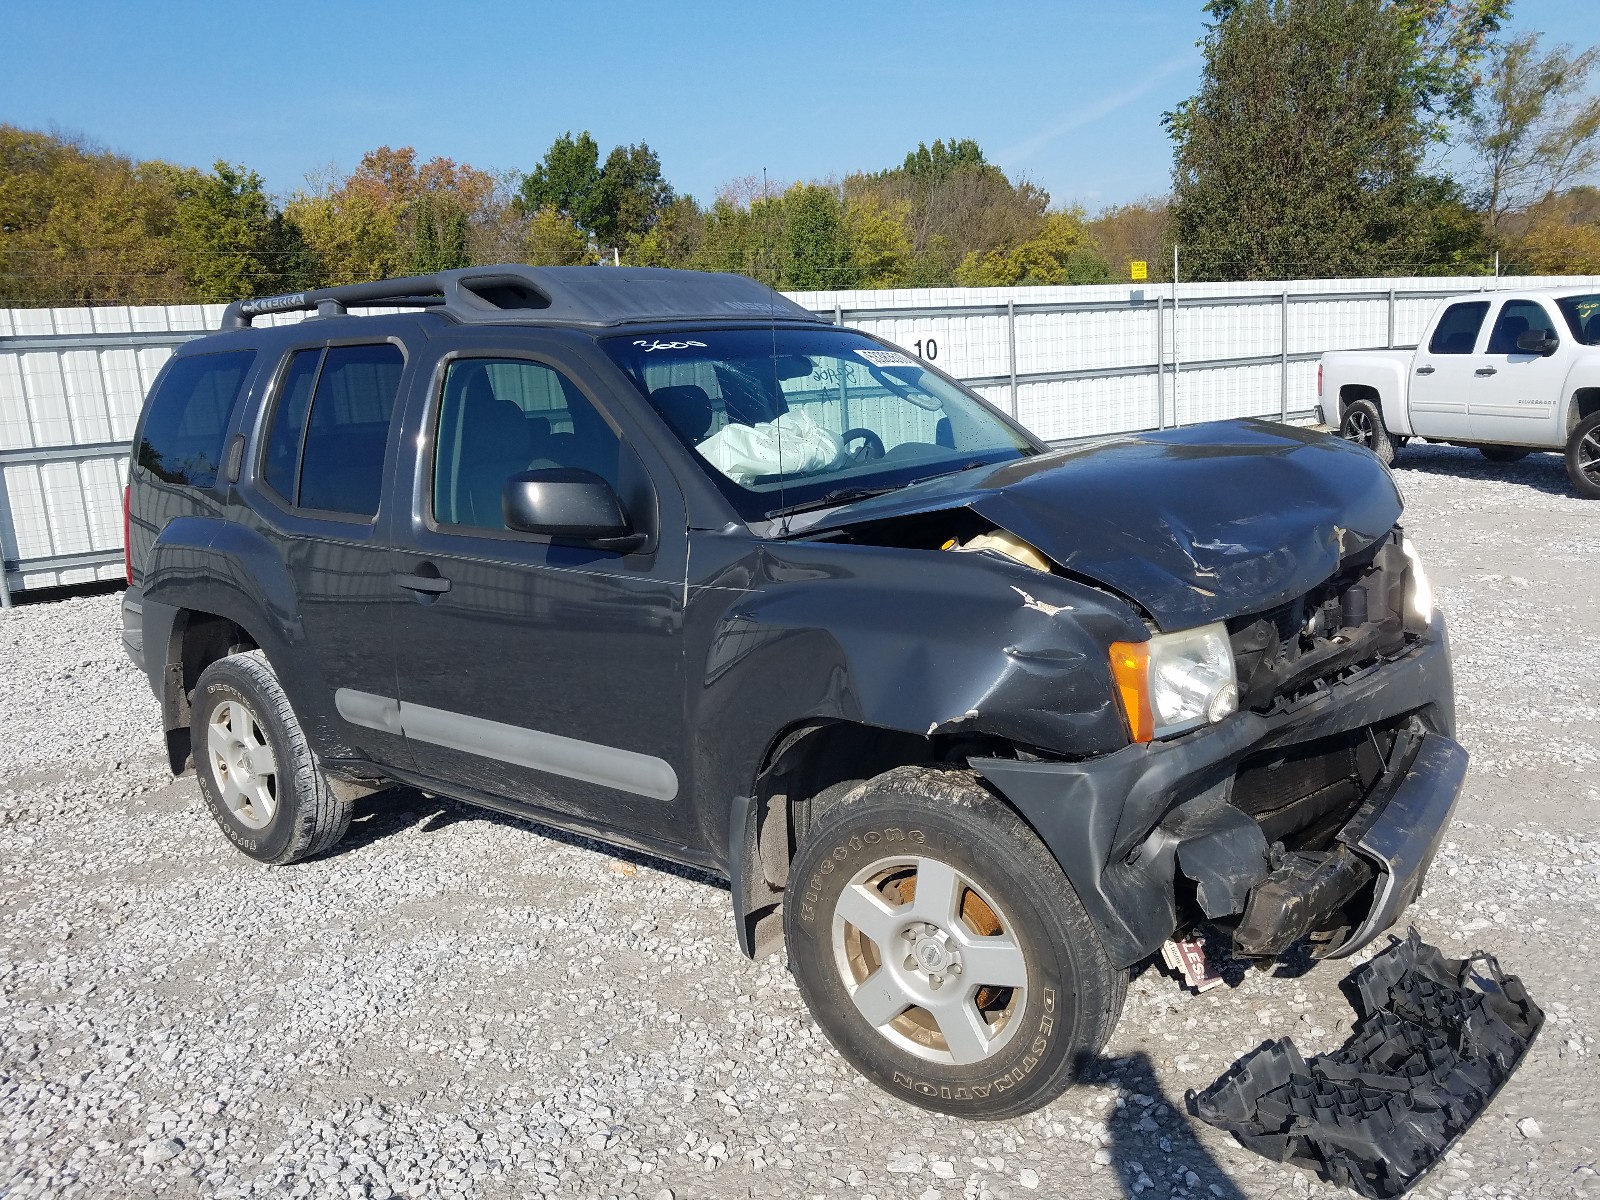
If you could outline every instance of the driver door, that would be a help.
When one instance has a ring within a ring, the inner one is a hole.
[[[420,773],[446,784],[674,842],[690,835],[685,792],[691,777],[684,723],[682,622],[688,554],[682,502],[670,480],[650,471],[600,404],[591,376],[552,347],[543,354],[525,331],[513,347],[474,346],[445,353],[433,369],[431,389],[417,389],[412,426],[424,431],[414,461],[411,513],[396,520],[396,585],[407,597],[396,614],[400,722]],[[600,475],[615,488],[635,528],[650,533],[648,544],[634,551],[607,550],[507,529],[499,501],[508,475],[548,467],[578,468]]]
[[[1556,428],[1557,403],[1570,364],[1571,340],[1560,336],[1561,325],[1554,313],[1538,300],[1512,298],[1504,302],[1494,320],[1484,353],[1474,357],[1473,389],[1470,395],[1470,417],[1473,439],[1483,442],[1522,446],[1559,445],[1561,440]],[[1518,338],[1527,333],[1541,334],[1558,342],[1556,350],[1548,355],[1524,351],[1518,345]]]

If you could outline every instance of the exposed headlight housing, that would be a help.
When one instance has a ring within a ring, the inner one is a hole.
[[[1110,655],[1112,672],[1133,741],[1140,742],[1170,736],[1207,724],[1220,722],[1238,710],[1239,694],[1230,641],[1224,624],[1218,623],[1174,633],[1155,635],[1146,642],[1114,642]]]
[[[1418,553],[1409,538],[1401,541],[1401,549],[1408,560],[1410,568],[1410,578],[1406,601],[1409,612],[1426,626],[1431,624],[1434,611],[1434,598],[1430,580],[1424,568]]]

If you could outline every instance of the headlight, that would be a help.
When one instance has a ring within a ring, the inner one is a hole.
[[[1431,623],[1434,609],[1434,600],[1431,584],[1418,553],[1409,539],[1401,541],[1401,548],[1410,563],[1410,583],[1407,593],[1407,602],[1410,612],[1417,617],[1426,625]]]
[[[1231,647],[1225,625],[1217,623],[1185,631],[1156,635],[1146,642],[1115,642],[1111,648],[1111,669],[1134,742],[1144,742],[1223,720],[1238,709],[1239,696]]]

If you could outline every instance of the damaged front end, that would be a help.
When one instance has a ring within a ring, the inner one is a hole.
[[[1142,742],[1105,756],[1076,762],[976,759],[971,765],[1023,812],[1056,855],[1097,924],[1111,957],[1123,965],[1140,960],[1175,932],[1205,921],[1230,932],[1237,953],[1275,958],[1304,937],[1320,957],[1349,955],[1394,923],[1418,892],[1464,782],[1467,754],[1453,740],[1452,680],[1443,618],[1416,606],[1412,561],[1397,531],[1346,560],[1328,581],[1283,606],[1228,620],[1242,712],[1175,738]]]

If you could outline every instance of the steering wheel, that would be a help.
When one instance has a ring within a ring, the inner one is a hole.
[[[857,427],[845,431],[841,436],[842,440],[847,446],[852,441],[858,439],[862,440],[862,445],[846,452],[854,462],[864,463],[883,458],[885,454],[885,447],[879,435],[870,429]]]

